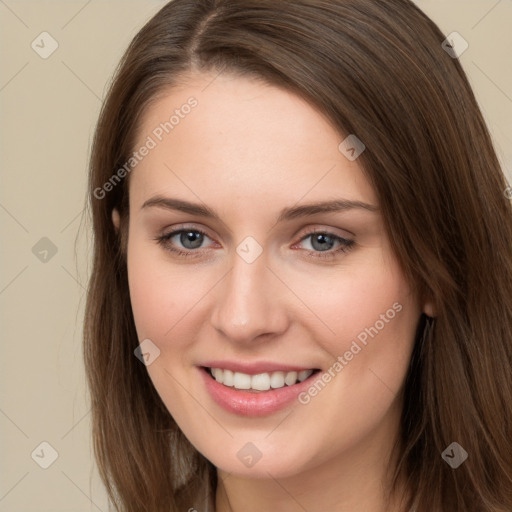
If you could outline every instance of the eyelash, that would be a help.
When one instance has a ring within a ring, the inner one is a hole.
[[[355,241],[353,240],[346,239],[328,231],[320,230],[313,230],[304,235],[299,242],[302,242],[313,235],[318,234],[326,235],[341,244],[339,248],[337,249],[325,251],[313,251],[307,250],[309,256],[313,258],[330,259],[335,258],[338,253],[346,253],[355,245]],[[180,256],[187,257],[195,257],[198,250],[184,250],[174,247],[169,244],[169,240],[176,235],[185,232],[198,233],[206,237],[210,238],[205,232],[197,228],[189,228],[185,227],[157,237],[154,239],[166,249]]]

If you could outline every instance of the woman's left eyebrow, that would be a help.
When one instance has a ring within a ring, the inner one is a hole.
[[[287,221],[316,214],[338,212],[356,209],[360,209],[372,212],[376,212],[380,209],[377,206],[357,200],[338,199],[321,202],[311,203],[284,208],[280,213],[278,217],[277,222]],[[215,211],[204,204],[194,203],[180,199],[158,196],[156,196],[144,202],[141,209],[155,207],[182,212],[210,219],[221,220],[219,216]]]

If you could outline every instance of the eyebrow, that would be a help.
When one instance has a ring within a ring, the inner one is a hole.
[[[281,210],[277,222],[288,221],[321,213],[341,212],[356,209],[360,209],[372,212],[376,212],[380,209],[376,206],[356,200],[337,199],[329,201],[311,203],[285,208]],[[141,209],[153,207],[157,207],[169,210],[174,210],[210,219],[221,220],[218,214],[212,209],[205,205],[167,197],[157,196],[144,202]]]

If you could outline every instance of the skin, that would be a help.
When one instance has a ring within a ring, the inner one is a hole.
[[[288,91],[249,78],[193,72],[149,108],[142,119],[136,147],[140,147],[155,128],[193,95],[199,103],[136,167],[130,175],[130,205],[127,256],[131,300],[139,340],[150,338],[161,354],[146,370],[167,408],[192,444],[218,468],[217,511],[301,511],[340,510],[380,512],[386,507],[384,489],[401,412],[403,384],[412,351],[415,331],[421,312],[433,315],[430,303],[423,303],[412,293],[391,250],[380,212],[361,209],[316,214],[275,224],[280,211],[288,206],[344,198],[378,206],[378,199],[358,163],[349,161],[337,148],[344,137],[312,106]],[[253,361],[269,360],[328,371],[337,356],[345,354],[358,334],[371,326],[397,302],[403,309],[306,405],[295,402],[285,409],[261,418],[246,418],[223,410],[211,399],[195,366],[209,359]],[[178,198],[207,205],[218,213],[220,221],[158,207],[141,207],[154,196]],[[314,256],[324,253],[308,234],[314,229],[356,241],[348,252],[336,252],[339,242],[329,244],[330,260]],[[179,234],[164,246],[154,239],[184,226],[188,232],[198,228],[208,233],[198,250],[182,245]],[[248,263],[235,252],[238,245],[250,235],[264,250],[254,262]],[[251,469],[242,464],[236,453],[249,441],[257,446],[263,456]],[[172,253],[168,247],[173,245],[197,256],[185,257]],[[393,501],[385,510],[403,512]],[[119,227],[119,215],[114,211],[113,222]]]

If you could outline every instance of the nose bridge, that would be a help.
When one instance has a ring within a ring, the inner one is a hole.
[[[219,292],[212,317],[212,322],[215,328],[234,341],[249,341],[262,334],[271,334],[279,331],[284,328],[286,315],[279,303],[278,295],[274,294],[274,287],[278,284],[272,282],[274,277],[271,271],[267,268],[268,262],[265,253],[261,252],[255,256],[254,247],[250,247],[250,241],[246,243],[242,242],[233,256],[232,268],[224,280]]]

